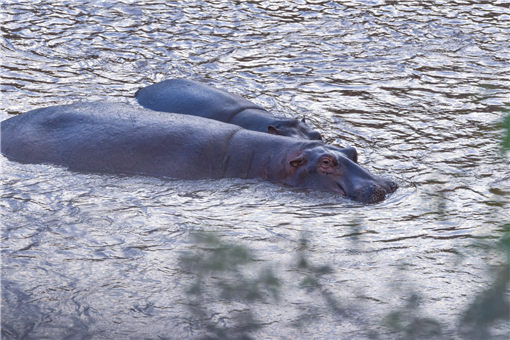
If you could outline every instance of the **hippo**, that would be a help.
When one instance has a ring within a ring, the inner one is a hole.
[[[237,125],[250,130],[292,137],[316,140],[321,140],[321,134],[313,130],[306,124],[305,119],[299,120],[274,116],[263,108],[241,97],[196,81],[181,79],[169,79],[140,89],[136,92],[135,97],[139,104],[146,108],[158,111],[177,113],[199,116]]]
[[[386,195],[394,191],[398,186],[390,180],[374,176],[357,164],[357,151],[353,148],[342,148],[326,145],[322,142],[275,135],[248,130],[237,126],[200,117],[154,111],[121,103],[86,102],[36,109],[5,120],[1,122],[1,153],[11,160],[23,163],[49,163],[63,166],[75,171],[179,178],[183,179],[220,178],[254,178],[306,189],[332,192],[359,202],[374,203],[384,200]]]

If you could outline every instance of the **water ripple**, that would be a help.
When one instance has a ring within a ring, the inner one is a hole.
[[[5,1],[1,4],[2,94],[2,119],[39,107],[85,100],[115,100],[134,104],[133,95],[138,88],[174,76],[204,81],[245,97],[281,115],[305,117],[334,145],[353,145],[360,152],[360,163],[374,172],[397,179],[401,188],[381,204],[365,206],[325,193],[314,193],[256,181],[235,179],[193,181],[81,174],[46,165],[22,165],[0,158],[2,241],[2,335],[7,338],[40,337],[166,337],[170,328],[177,338],[202,335],[186,315],[188,274],[177,265],[179,255],[195,247],[188,235],[197,230],[215,231],[227,239],[246,244],[257,252],[257,261],[279,267],[284,281],[300,270],[286,268],[294,259],[302,235],[310,237],[310,262],[327,263],[336,270],[323,285],[346,302],[361,296],[367,310],[360,323],[329,320],[323,311],[311,337],[326,338],[334,334],[363,334],[362,323],[380,325],[381,315],[404,298],[389,287],[415,281],[430,311],[447,324],[456,324],[454,312],[462,309],[471,293],[487,281],[484,266],[498,262],[473,244],[489,241],[501,234],[501,222],[510,220],[509,158],[500,152],[502,108],[509,106],[510,86],[510,6],[505,2],[449,1],[389,3],[385,1],[260,1],[238,2],[221,1]],[[320,301],[305,294],[291,283],[277,308],[267,308],[266,326],[258,336],[307,337],[309,330],[291,327],[300,321],[298,306],[321,310]],[[230,324],[232,319],[218,317],[217,324]],[[224,306],[227,315],[238,307]],[[404,275],[398,268],[410,268]]]

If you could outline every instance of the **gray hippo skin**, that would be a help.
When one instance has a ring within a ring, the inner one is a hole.
[[[302,120],[283,118],[277,118],[261,107],[243,98],[195,81],[180,79],[170,79],[139,89],[135,95],[138,102],[144,107],[152,110],[193,115],[212,119],[237,125],[250,130],[306,139],[321,139],[320,133],[313,130]]]
[[[321,142],[286,137],[251,131],[229,124],[192,116],[173,114],[158,112],[116,103],[78,103],[70,105],[56,106],[33,110],[1,122],[1,151],[8,159],[24,163],[51,163],[65,166],[72,170],[103,173],[130,174],[189,179],[234,177],[245,178],[256,178],[308,189],[333,192],[360,202],[370,203],[379,202],[396,189],[395,183],[372,175],[356,163],[357,152],[352,148],[343,149],[325,145]]]

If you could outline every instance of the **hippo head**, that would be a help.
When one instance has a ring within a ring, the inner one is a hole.
[[[320,145],[315,145],[295,153],[287,157],[286,162],[286,171],[287,177],[285,183],[293,186],[306,188],[316,190],[334,192],[353,200],[365,203],[376,203],[385,199],[386,194],[394,192],[397,188],[397,184],[389,180],[374,176],[357,164],[357,151],[353,148],[337,148],[332,146]]]
[[[320,140],[323,138],[319,132],[315,131],[307,125],[304,118],[300,120],[294,119],[284,119],[276,121],[272,124],[268,126],[268,133],[296,138],[315,140]]]

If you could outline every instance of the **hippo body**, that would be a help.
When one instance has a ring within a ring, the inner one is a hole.
[[[291,138],[246,130],[234,125],[186,115],[165,113],[133,107],[126,104],[114,103],[79,103],[33,110],[1,122],[1,151],[8,159],[24,163],[51,163],[65,166],[73,170],[106,173],[143,175],[189,179],[234,177],[245,178],[256,178],[308,189],[334,192],[361,202],[373,203],[383,200],[386,194],[395,190],[396,185],[392,182],[372,175],[356,163],[356,151],[351,148],[342,149],[325,145],[320,142]]]
[[[195,81],[180,79],[170,79],[139,89],[135,96],[140,105],[153,110],[199,116],[237,125],[250,130],[306,139],[321,139],[320,133],[313,130],[302,120],[276,117],[261,107],[241,97]]]

